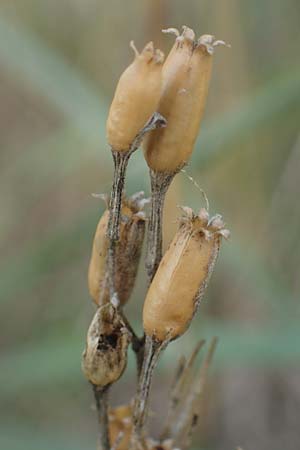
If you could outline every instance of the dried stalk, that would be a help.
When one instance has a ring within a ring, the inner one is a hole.
[[[207,380],[208,369],[209,369],[218,340],[215,336],[211,342],[208,351],[200,368],[198,376],[191,385],[185,403],[181,409],[180,414],[176,419],[173,430],[173,437],[177,447],[178,446],[184,450],[188,448],[191,442],[191,437],[197,426],[199,414],[199,404],[201,400]]]
[[[204,345],[206,340],[200,340],[197,344],[188,360],[182,368],[180,373],[172,387],[170,398],[166,423],[160,437],[161,441],[172,437],[174,424],[176,423],[176,419],[179,413],[186,398],[187,390],[191,384],[192,378],[192,372],[194,363],[197,356]]]
[[[134,426],[132,444],[133,448],[135,448],[138,442],[143,442],[144,439],[143,432],[148,409],[149,396],[152,380],[153,372],[161,352],[165,349],[169,342],[168,340],[160,342],[150,337],[146,336],[145,345],[145,352],[142,369],[139,381],[137,394],[135,402],[133,418]]]
[[[110,200],[109,215],[109,219],[107,231],[107,235],[110,241],[108,258],[109,278],[109,282],[111,294],[111,299],[113,299],[118,306],[118,299],[115,287],[115,260],[116,246],[119,239],[120,229],[120,221],[122,198],[124,190],[125,176],[128,163],[130,156],[138,149],[145,134],[152,130],[166,126],[166,120],[158,113],[154,113],[150,119],[134,140],[128,152],[119,152],[112,149],[112,153],[114,162],[114,171],[113,182]]]
[[[123,311],[121,309],[120,313],[124,322],[124,323],[131,335],[131,340],[132,338],[131,345],[136,357],[137,370],[138,378],[139,378],[142,369],[144,354],[144,350],[145,338],[144,336],[140,338],[137,335],[128,320]]]
[[[92,385],[94,394],[97,412],[98,418],[99,442],[99,450],[110,450],[110,446],[108,426],[108,388],[100,388],[96,385]]]
[[[121,207],[127,166],[130,157],[139,147],[145,134],[152,130],[166,126],[166,120],[158,113],[154,113],[153,115],[138,134],[133,142],[129,151],[125,152],[117,152],[112,149],[112,153],[114,162],[114,175],[110,201],[109,214],[109,219],[107,231],[107,235],[109,239],[108,266],[110,293],[110,300],[117,308],[120,304],[115,286],[116,264],[115,258],[120,232]],[[133,349],[136,353],[138,372],[139,374],[142,363],[144,354],[144,338],[139,339],[134,333],[126,318],[126,324],[133,337]],[[123,313],[123,318],[125,318]]]
[[[112,149],[112,153],[115,167],[110,202],[110,214],[107,234],[110,240],[115,242],[119,240],[120,216],[122,196],[123,195],[125,178],[128,161],[130,157],[139,147],[145,134],[152,130],[166,126],[166,120],[158,113],[154,113],[153,115],[136,137],[128,151],[119,152]]]
[[[157,172],[151,169],[150,168],[151,191],[151,209],[148,227],[147,246],[146,267],[149,283],[150,284],[155,274],[162,257],[162,237],[163,212],[165,197],[168,189],[176,173]]]

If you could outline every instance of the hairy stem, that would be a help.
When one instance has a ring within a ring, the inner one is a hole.
[[[99,450],[110,450],[109,434],[108,429],[108,392],[109,388],[100,388],[96,385],[92,385],[94,394],[97,412],[98,418],[99,440]]]
[[[163,212],[165,196],[170,185],[176,173],[162,173],[150,170],[151,190],[151,209],[148,227],[147,248],[146,267],[149,283],[150,284],[155,274],[162,257],[162,242],[163,238],[162,234],[163,216]]]

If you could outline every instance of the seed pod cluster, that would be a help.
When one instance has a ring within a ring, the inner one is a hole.
[[[115,450],[127,450],[129,446],[130,440],[132,433],[133,426],[132,419],[132,407],[129,403],[128,405],[123,405],[112,409],[109,413],[109,434],[111,447],[115,445],[115,443],[119,441],[118,445],[117,445]]]
[[[108,304],[97,309],[93,319],[88,330],[86,342],[86,347],[82,359],[82,369],[87,379],[95,386],[100,388],[104,388],[115,382],[119,379],[126,367],[127,361],[127,351],[130,340],[130,336],[117,310],[112,305]]]
[[[144,154],[149,167],[154,171],[174,173],[184,166],[190,157],[199,131],[201,120],[204,112],[210,82],[214,49],[217,45],[226,44],[222,41],[216,41],[212,35],[203,35],[196,41],[194,31],[187,27],[183,27],[183,32],[180,36],[178,30],[172,28],[164,31],[177,34],[175,43],[163,66],[162,77],[162,93],[159,105],[158,111],[167,121],[167,127],[151,131],[144,140]]]
[[[145,230],[145,215],[142,210],[148,200],[143,197],[143,192],[140,192],[127,199],[123,197],[121,213],[120,236],[116,253],[116,273],[115,284],[120,304],[124,305],[127,301],[133,289],[138,268]],[[109,218],[109,211],[106,210],[98,223],[94,239],[88,273],[88,284],[90,296],[96,304],[100,306],[109,302],[110,298],[108,277],[107,274],[107,258],[109,245],[109,241],[107,237],[107,229]]]
[[[147,335],[158,341],[177,338],[186,331],[202,298],[215,264],[219,250],[222,237],[228,238],[230,232],[224,228],[224,224],[220,215],[216,215],[209,220],[208,212],[203,208],[196,216],[190,208],[183,207],[184,214],[178,231],[161,261],[155,276],[149,288],[144,305],[143,316],[144,330]]]
[[[140,54],[132,42],[131,45],[135,53],[135,58],[132,64],[124,71],[119,80],[110,109],[107,124],[107,135],[108,141],[114,151],[121,152],[125,152],[129,150],[135,138],[151,117],[157,108],[161,92],[161,88],[162,78],[161,74],[164,57],[163,53],[159,50],[154,49],[153,43],[149,42]]]

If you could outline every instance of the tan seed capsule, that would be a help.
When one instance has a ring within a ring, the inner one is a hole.
[[[145,216],[142,208],[147,200],[143,198],[143,193],[139,193],[130,199],[123,199],[121,212],[120,237],[116,254],[116,274],[115,283],[119,301],[122,306],[126,303],[132,291],[137,273],[144,236],[145,230]],[[109,286],[107,274],[107,258],[109,243],[106,233],[109,219],[109,211],[106,210],[98,223],[94,239],[88,273],[88,282],[89,292],[94,302],[100,306],[109,302],[110,298]]]
[[[127,363],[127,351],[130,340],[130,337],[127,330],[124,326],[123,322],[116,309],[112,305],[108,304],[99,308],[94,316],[87,333],[86,348],[83,354],[82,361],[82,369],[87,379],[94,385],[102,388],[106,387],[115,382],[119,379],[126,367]]]
[[[131,45],[135,53],[135,58],[132,64],[124,71],[119,80],[110,109],[107,124],[107,135],[108,141],[114,151],[123,152],[128,151],[135,138],[151,117],[157,108],[161,92],[161,84],[162,80],[161,73],[164,56],[160,50],[155,50],[152,41],[145,46],[140,55],[132,42]]]
[[[184,333],[188,327],[203,295],[216,261],[222,236],[228,237],[228,231],[224,229],[224,225],[219,216],[208,221],[208,214],[203,208],[196,217],[190,209],[186,208],[178,231],[161,261],[155,276],[149,288],[144,305],[143,316],[144,329],[147,335],[158,341],[163,341],[176,338]]]
[[[116,450],[126,450],[128,449],[132,433],[133,426],[132,419],[132,405],[123,405],[112,409],[109,413],[109,434],[111,447],[115,446],[115,443],[119,441],[118,445],[116,446]]]
[[[184,27],[182,35],[178,36],[173,47],[164,64],[162,73],[163,79],[163,85],[161,99],[157,111],[164,116],[167,121],[167,127],[151,131],[146,137],[143,144],[145,157],[150,168],[155,171],[172,173],[176,172],[186,164],[190,157],[198,134],[202,117],[205,109],[212,68],[213,52],[214,47],[225,42],[221,41],[215,41],[213,36],[203,35],[196,42],[194,32],[189,27]]]

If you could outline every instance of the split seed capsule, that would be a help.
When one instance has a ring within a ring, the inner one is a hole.
[[[143,311],[143,321],[145,333],[157,341],[163,341],[177,338],[185,332],[193,317],[202,298],[215,264],[219,251],[222,236],[228,239],[229,231],[225,229],[221,216],[217,215],[209,220],[208,213],[204,208],[200,210],[199,215],[195,215],[190,208],[183,208],[185,215],[182,220],[178,231],[161,261],[147,294]]]
[[[115,283],[119,301],[121,305],[125,304],[129,298],[135,283],[145,231],[145,215],[142,210],[147,200],[143,198],[143,192],[136,194],[129,199],[123,199],[121,212],[120,237],[116,253],[116,274]],[[109,211],[106,210],[98,223],[93,243],[92,252],[88,272],[88,286],[90,295],[94,302],[100,306],[108,303],[110,299],[109,282],[107,275],[107,258],[109,245],[109,241],[106,234],[109,218]]]
[[[126,367],[127,363],[127,351],[130,340],[130,336],[117,310],[110,304],[98,308],[87,332],[86,348],[83,354],[82,361],[82,370],[87,379],[95,386],[100,388],[104,388],[115,382],[120,378]]]
[[[157,109],[161,93],[162,74],[161,76],[164,54],[159,50],[155,50],[152,42],[148,43],[140,54],[132,42],[131,45],[135,53],[135,58],[132,64],[124,71],[119,80],[110,109],[107,124],[107,135],[108,141],[114,151],[121,152],[125,152],[129,150],[134,140],[138,134]]]
[[[203,35],[195,42],[195,32],[187,27],[183,27],[183,32],[180,36],[176,29],[164,30],[177,34],[176,41],[163,66],[162,77],[162,93],[159,105],[158,111],[167,121],[167,127],[151,131],[146,137],[143,144],[145,157],[149,167],[156,172],[176,173],[185,165],[191,156],[198,133],[205,108],[212,70],[213,52],[216,45],[226,44],[222,41],[216,41],[212,35]]]

